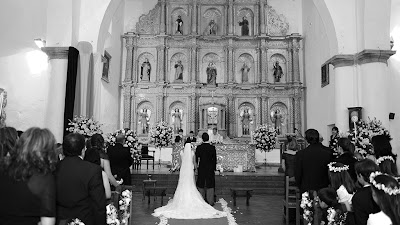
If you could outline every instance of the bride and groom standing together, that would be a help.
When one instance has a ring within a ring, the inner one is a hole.
[[[152,215],[158,217],[163,216],[167,218],[182,219],[197,219],[218,218],[227,216],[227,213],[217,210],[213,207],[214,203],[215,173],[217,160],[215,147],[209,143],[209,135],[203,132],[202,137],[204,143],[198,146],[196,152],[190,143],[186,143],[184,149],[180,152],[181,160],[181,165],[178,184],[173,198],[166,205],[156,209]],[[198,172],[197,181],[195,179],[195,172],[196,168]]]

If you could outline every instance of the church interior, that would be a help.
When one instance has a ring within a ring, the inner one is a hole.
[[[135,131],[141,143],[149,143],[149,131],[154,124],[163,120],[172,127],[176,136],[181,128],[185,137],[192,130],[196,137],[215,128],[225,141],[239,145],[251,144],[253,131],[264,124],[274,127],[280,141],[288,135],[303,135],[308,128],[316,129],[324,139],[322,143],[328,146],[332,128],[336,126],[341,134],[351,129],[354,112],[359,119],[378,119],[391,134],[393,153],[400,154],[400,31],[400,1],[394,0],[140,0],[37,0],[33,1],[15,0],[1,0],[0,26],[3,30],[0,45],[0,126],[11,126],[22,131],[34,126],[49,128],[61,144],[66,129],[65,114],[90,117],[100,122],[104,133],[126,128]],[[137,192],[141,190],[142,181],[150,173],[146,170],[137,173]],[[278,145],[269,162],[275,166],[281,162]],[[252,157],[263,164],[264,154],[257,151]],[[169,173],[160,168],[161,174]]]

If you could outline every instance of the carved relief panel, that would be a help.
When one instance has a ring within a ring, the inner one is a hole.
[[[287,21],[286,17],[282,14],[278,14],[271,6],[267,5],[266,4],[265,13],[265,18],[267,18],[267,34],[271,35],[272,36],[286,36],[289,30],[289,24]]]

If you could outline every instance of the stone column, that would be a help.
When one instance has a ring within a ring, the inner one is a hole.
[[[260,61],[261,63],[260,58],[261,58],[260,55],[260,48],[256,48],[256,52],[257,60],[253,66],[254,69],[255,67],[255,83],[257,84],[261,82],[261,78],[260,75],[261,77],[260,68]]]
[[[236,111],[235,106],[234,97],[231,93],[228,97],[228,106],[229,130],[229,137],[232,138],[236,136],[237,136],[235,129],[236,127],[235,117]]]
[[[196,109],[196,94],[194,93],[192,93],[190,97],[190,102],[189,123],[190,130],[193,130],[193,132],[196,128],[196,114],[197,116]]]
[[[197,64],[198,66],[197,59],[197,46],[192,46],[190,49],[190,53],[191,53],[190,57],[191,61],[190,60],[191,68],[189,80],[192,83],[196,83],[197,71]]]
[[[165,80],[165,70],[164,72],[165,66],[164,64],[165,60],[165,46],[162,45],[157,47],[157,60],[158,58],[157,65],[157,71],[156,82],[159,83],[163,83]]]
[[[296,96],[293,98],[294,104],[294,128],[297,128],[300,132],[302,131],[301,114],[301,98],[300,96]],[[292,132],[291,130],[290,132]]]
[[[268,121],[269,114],[268,97],[264,96],[262,96],[262,124],[267,124],[269,120]]]
[[[227,49],[228,56],[227,60],[228,70],[227,69],[228,75],[228,83],[235,83],[235,79],[234,68],[235,67],[233,53],[233,48],[232,46],[228,46]]]
[[[268,66],[267,51],[267,47],[263,46],[261,49],[261,64],[260,62],[261,68],[261,82],[263,83],[267,83],[268,81],[267,77],[268,75]]]
[[[258,113],[258,117],[259,121],[258,119],[257,124],[254,124],[255,128],[259,125],[263,124],[263,117],[265,117],[265,115],[263,115],[263,110],[264,112],[263,105],[263,99],[262,97],[258,97],[258,110],[257,115]]]
[[[164,111],[164,96],[162,95],[158,95],[157,98],[157,122],[161,121],[165,121],[164,118],[165,120],[164,116],[165,118]],[[166,122],[168,122],[167,120]]]
[[[169,63],[170,62],[169,59],[169,55],[168,53],[169,47],[164,46],[164,60],[162,65],[164,65],[164,72],[162,77],[162,81],[167,81],[167,75],[169,71],[170,66]]]
[[[197,34],[198,20],[197,22],[198,7],[197,2],[194,0],[193,3],[192,18],[192,22],[191,26],[192,30],[192,35],[196,35]]]
[[[133,45],[134,37],[132,36],[124,35],[123,38],[125,38],[126,42],[125,46],[126,48],[127,53],[126,56],[125,77],[124,83],[125,82],[131,82],[132,80],[132,75],[133,57]]]
[[[131,93],[131,118],[130,116],[131,120],[130,129],[134,131],[137,131],[137,112],[136,114],[137,110],[136,103],[135,93],[133,93],[135,92]]]
[[[64,118],[65,102],[66,86],[68,63],[68,57],[69,47],[45,47],[41,49],[47,54],[49,58],[50,70],[50,80],[48,100],[45,119],[45,127],[52,131],[57,141],[58,142],[62,143],[64,130]]]
[[[138,62],[137,47],[134,46],[132,56],[132,79],[133,83],[138,83]]]
[[[299,40],[300,36],[293,38],[293,62],[292,60],[293,66],[293,74],[294,74],[293,78],[294,78],[293,82],[295,83],[299,83],[300,81],[300,77],[299,60],[299,53],[300,45]]]
[[[234,17],[234,9],[233,0],[229,0],[228,11],[228,35],[233,35],[233,31]]]
[[[261,34],[262,35],[266,35],[266,31],[265,18],[265,0],[260,0],[259,5],[260,3],[260,11],[259,9],[260,15],[259,13],[260,18]]]
[[[160,34],[166,34],[166,14],[165,10],[166,6],[165,0],[161,0],[161,5],[160,26]]]
[[[131,110],[132,104],[131,87],[128,85],[124,84],[123,87],[124,108],[123,124],[123,128],[127,128],[131,129],[130,124],[131,126]]]

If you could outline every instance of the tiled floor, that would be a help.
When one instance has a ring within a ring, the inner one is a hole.
[[[238,225],[283,225],[284,223],[283,219],[282,196],[253,196],[250,200],[250,206],[246,206],[246,199],[242,197],[237,199],[237,206],[233,208],[232,198],[229,196],[217,196],[217,198],[224,198],[228,202],[228,206],[232,209],[234,217],[235,217]],[[154,209],[161,206],[161,199],[158,197],[155,202],[151,198],[151,202],[148,206],[147,197],[143,202],[141,193],[134,193],[133,198],[133,212],[131,225],[154,225],[159,223],[159,219],[151,216]],[[170,194],[167,198],[173,197]],[[166,202],[164,198],[164,205]]]

